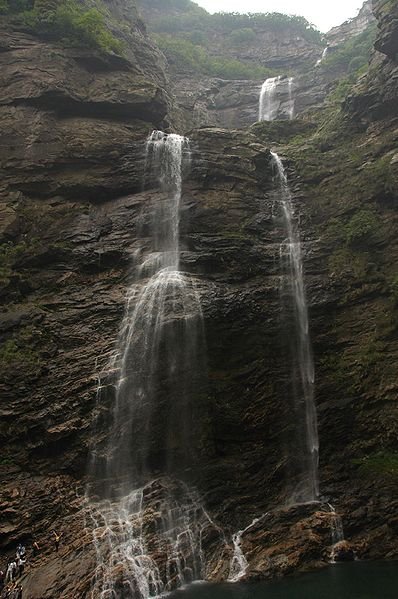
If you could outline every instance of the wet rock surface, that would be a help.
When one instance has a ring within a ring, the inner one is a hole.
[[[321,444],[321,490],[342,516],[346,534],[360,557],[373,559],[397,557],[396,364],[398,357],[395,290],[396,238],[397,131],[393,56],[384,56],[376,79],[370,74],[355,98],[346,102],[341,121],[327,125],[314,136],[315,123],[273,123],[247,133],[208,126],[191,132],[192,166],[183,186],[181,225],[182,270],[191,276],[200,294],[206,331],[208,384],[199,401],[201,423],[200,461],[188,475],[217,526],[225,531],[228,546],[220,561],[209,559],[208,579],[226,579],[232,551],[231,535],[268,511],[272,513],[244,534],[243,547],[249,561],[248,578],[277,576],[326,563],[331,542],[331,516],[327,510],[303,506],[280,509],[296,485],[290,378],[291,364],[282,334],[289,336],[291,316],[282,313],[280,298],[280,250],[286,236],[268,148],[282,141],[279,152],[287,167],[301,233],[317,375],[317,398]],[[91,532],[87,531],[83,498],[88,449],[93,440],[93,425],[100,407],[96,401],[98,373],[106,369],[115,345],[136,251],[146,245],[152,206],[163,197],[149,180],[143,191],[146,135],[167,117],[169,99],[162,88],[163,73],[146,77],[128,59],[102,58],[50,45],[58,60],[47,63],[49,45],[24,33],[6,30],[0,57],[4,82],[0,111],[1,211],[1,300],[4,310],[0,320],[1,356],[1,508],[0,547],[5,561],[19,541],[29,545],[34,537],[44,549],[31,563],[22,582],[34,598],[88,596],[96,561]],[[59,555],[54,552],[50,530],[63,531]],[[386,49],[389,25],[386,18],[380,34]],[[19,66],[22,85],[15,87],[14,60]],[[95,431],[99,437],[106,435],[106,427]]]
[[[288,507],[272,511],[261,517],[242,537],[241,545],[249,564],[244,580],[260,580],[287,575],[299,571],[304,571],[323,567],[331,561],[333,541],[333,517],[328,506],[315,503]]]

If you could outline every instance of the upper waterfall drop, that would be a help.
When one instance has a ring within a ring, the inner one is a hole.
[[[299,429],[299,455],[302,455],[301,464],[300,481],[293,494],[293,502],[304,502],[317,500],[319,495],[318,466],[319,446],[317,416],[314,395],[314,364],[310,339],[308,310],[304,282],[302,252],[299,232],[294,220],[292,197],[283,163],[277,153],[271,152],[279,188],[284,221],[287,235],[287,267],[290,291],[292,297],[295,328],[294,353],[294,359],[297,364],[299,374],[297,383],[293,374],[295,403],[300,414],[302,403],[304,407],[303,421],[303,439]],[[301,428],[301,421],[296,425]]]
[[[294,86],[294,77],[278,76],[277,77],[269,78],[264,82],[261,88],[259,100],[259,108],[258,121],[272,121],[280,118],[284,118],[290,120],[294,119],[295,107],[295,101],[293,96]]]
[[[152,230],[154,250],[160,256],[160,261],[154,270],[168,267],[175,270],[179,269],[179,224],[183,174],[184,168],[190,164],[190,151],[188,138],[175,134],[168,134],[155,130],[149,137],[146,144],[145,177],[152,176],[158,183],[162,191],[168,195],[166,201],[156,205],[152,221]]]
[[[191,433],[187,429],[189,423],[188,388],[195,373],[186,374],[196,365],[195,340],[201,325],[201,312],[199,299],[190,279],[179,271],[179,228],[183,172],[190,159],[189,142],[187,138],[154,130],[146,142],[146,176],[159,186],[161,197],[152,202],[149,221],[150,243],[143,244],[137,275],[127,293],[126,308],[120,331],[117,350],[112,365],[112,370],[118,372],[112,421],[106,460],[106,480],[121,480],[125,491],[129,492],[152,469],[154,446],[153,431],[157,429],[157,443],[161,444],[164,464],[175,462],[170,436],[176,437],[181,456],[188,455],[187,438]],[[156,419],[165,420],[161,414],[165,410],[172,415],[170,424],[175,430],[171,434],[166,425],[160,426]],[[159,387],[161,381],[166,381],[170,404],[167,408]]]
[[[260,93],[259,106],[259,114],[258,121],[271,121],[275,119],[279,104],[277,104],[275,98],[277,85],[280,80],[280,76],[272,78],[266,79],[262,86]]]

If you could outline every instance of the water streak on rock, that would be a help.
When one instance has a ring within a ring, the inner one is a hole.
[[[260,517],[255,519],[244,529],[234,534],[232,538],[234,548],[234,552],[230,564],[230,569],[228,579],[229,582],[237,582],[242,579],[245,575],[249,565],[247,560],[241,547],[243,535],[264,518],[268,514],[265,514]]]
[[[333,547],[331,553],[331,563],[335,563],[336,550],[338,552],[339,547],[344,540],[344,531],[342,519],[340,515],[336,512],[334,507],[329,503],[328,504],[332,517],[331,522],[331,534]]]
[[[292,199],[286,173],[280,158],[275,152],[271,152],[275,167],[287,237],[287,265],[288,283],[293,304],[293,309],[295,328],[294,352],[292,374],[294,389],[295,407],[298,418],[297,427],[299,447],[296,448],[301,462],[298,474],[299,482],[293,494],[292,500],[299,503],[317,500],[319,494],[318,471],[318,462],[319,446],[316,409],[314,398],[314,364],[310,339],[308,310],[304,282],[302,252],[299,232],[295,223]],[[295,368],[296,364],[300,376],[295,376]]]
[[[318,59],[315,66],[319,66],[323,61],[326,57],[329,52],[329,46],[325,47],[322,53],[322,54],[321,58]]]

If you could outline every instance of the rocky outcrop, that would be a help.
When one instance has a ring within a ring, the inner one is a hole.
[[[367,29],[369,25],[375,22],[375,17],[372,8],[372,0],[366,0],[363,4],[357,16],[344,22],[343,24],[331,29],[325,36],[328,46],[333,49],[334,48],[342,45],[349,39],[354,37],[362,33]]]
[[[144,139],[149,129],[164,123],[171,103],[164,89],[166,80],[158,59],[159,51],[151,53],[151,44],[139,28],[135,37],[130,30],[129,57],[103,53],[83,48],[68,48],[53,42],[45,41],[14,29],[10,26],[1,31],[1,47],[0,106],[2,122],[1,129],[1,186],[32,196],[76,196],[81,191],[91,189],[98,198],[112,195],[112,188],[122,190],[134,189],[142,185],[134,172],[134,147]],[[121,157],[116,173],[113,159],[102,161],[100,156]],[[87,168],[87,158],[92,155],[93,169]]]
[[[398,116],[398,111],[396,99],[398,94],[398,66],[396,48],[398,33],[397,7],[388,2],[373,2],[374,12],[378,19],[378,34],[375,44],[376,51],[373,55],[368,73],[360,80],[352,95],[348,97],[345,103],[346,109],[353,115],[355,119],[365,124],[370,121],[388,119]]]
[[[396,60],[396,56],[398,53],[398,7],[393,1],[374,0],[373,7],[374,13],[378,21],[379,34],[374,47],[380,52],[388,56],[392,60]]]
[[[334,516],[329,506],[318,503],[289,506],[266,513],[256,521],[241,535],[241,547],[248,562],[248,566],[245,576],[245,580],[258,580],[269,579],[288,575],[298,571],[314,570],[324,566],[331,561],[333,550],[334,526],[335,528]]]

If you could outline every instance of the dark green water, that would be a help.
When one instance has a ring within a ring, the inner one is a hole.
[[[398,599],[398,562],[356,562],[344,564],[336,564],[318,572],[299,576],[272,583],[228,584],[215,585],[198,583],[187,589],[175,592],[171,597],[175,599]]]

